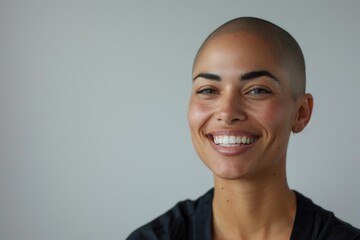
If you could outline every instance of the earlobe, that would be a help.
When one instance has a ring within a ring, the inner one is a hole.
[[[310,120],[312,114],[313,106],[314,102],[313,97],[311,94],[304,94],[304,95],[300,97],[296,117],[295,115],[294,123],[292,128],[292,132],[295,133],[301,132],[307,125]]]

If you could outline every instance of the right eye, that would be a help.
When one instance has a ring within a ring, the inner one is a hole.
[[[213,95],[217,93],[217,91],[211,88],[205,88],[203,89],[197,90],[196,92],[197,94],[206,95]]]

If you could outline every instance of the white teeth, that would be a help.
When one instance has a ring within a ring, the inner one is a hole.
[[[237,136],[230,136],[225,135],[221,136],[214,136],[213,139],[214,143],[218,145],[225,146],[238,146],[241,144],[249,144],[254,142],[258,139],[257,137]]]

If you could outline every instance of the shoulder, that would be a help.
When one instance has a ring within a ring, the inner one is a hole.
[[[200,218],[208,218],[204,215],[209,215],[211,220],[211,206],[213,194],[213,188],[207,192],[207,193],[195,200],[187,200],[179,202],[172,208],[163,214],[133,232],[126,240],[149,239],[187,239],[187,237],[192,230],[196,221]]]
[[[298,206],[298,211],[302,211],[298,214],[308,218],[306,220],[312,222],[311,226],[307,226],[311,228],[311,239],[324,240],[360,240],[360,230],[354,227],[350,224],[336,217],[333,212],[327,210],[319,206],[314,203],[308,198],[297,192],[296,191],[297,196]]]

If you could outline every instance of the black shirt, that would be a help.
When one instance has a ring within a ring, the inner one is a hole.
[[[134,231],[126,240],[196,240],[212,240],[212,210],[213,188],[204,195],[194,201],[186,200],[178,203],[171,209],[156,219]],[[296,191],[297,209],[293,228],[290,240],[360,240],[360,230],[355,228],[339,219],[335,217],[333,213],[322,208],[316,205],[309,199]]]

